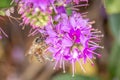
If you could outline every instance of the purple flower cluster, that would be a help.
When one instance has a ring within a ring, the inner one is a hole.
[[[73,70],[73,75],[74,77],[75,67],[74,65],[76,61],[78,61],[80,65],[82,70],[85,72],[85,69],[84,69],[80,60],[83,60],[83,63],[86,63],[87,58],[91,63],[93,66],[92,58],[93,60],[94,55],[97,55],[99,58],[101,55],[94,52],[97,48],[103,48],[96,43],[100,41],[100,37],[102,37],[103,36],[99,34],[100,32],[92,28],[91,22],[89,22],[89,19],[84,19],[81,14],[75,12],[70,16],[66,15],[68,14],[63,14],[59,15],[60,17],[58,19],[58,24],[53,26],[47,26],[46,29],[48,35],[49,35],[46,40],[46,43],[50,45],[51,46],[47,49],[53,53],[53,58],[55,59],[56,63],[54,68],[56,68],[56,67],[59,62],[61,67],[62,65],[65,73],[65,61],[71,62]]]
[[[75,64],[77,61],[80,65],[81,69],[85,72],[85,68],[81,65],[84,64],[89,60],[93,66],[92,58],[93,60],[95,55],[99,56],[98,57],[102,56],[94,51],[99,48],[103,48],[97,43],[100,42],[100,38],[104,35],[101,35],[101,32],[97,30],[92,27],[92,22],[87,18],[83,17],[84,14],[81,14],[76,12],[69,8],[70,5],[79,5],[80,2],[83,1],[88,3],[88,0],[20,0],[19,5],[19,12],[22,16],[23,23],[26,24],[30,24],[32,27],[33,28],[41,30],[43,30],[43,32],[41,32],[47,36],[45,41],[48,46],[49,46],[47,50],[53,54],[52,56],[55,62],[54,70],[58,64],[59,63],[60,63],[59,66],[62,67],[64,72],[65,72],[65,62],[68,62],[72,64],[73,74],[74,77],[75,68]],[[72,14],[68,15],[67,9],[70,9]],[[80,62],[81,59],[84,62]]]
[[[50,0],[21,0],[19,3],[19,14],[23,15],[21,16],[23,21],[23,24],[30,24],[33,28],[37,28],[40,27],[41,28],[46,26],[50,23],[51,19],[52,8],[51,10],[50,5],[52,4],[49,4],[54,2],[52,0],[48,1]]]
[[[54,11],[55,13],[56,14],[61,13],[61,11],[58,12],[57,10],[59,9],[62,10],[61,8],[65,8],[66,6],[67,5],[73,3],[79,4],[80,1],[83,1],[88,2],[88,0],[21,0],[16,2],[19,2],[19,8],[18,13],[22,15],[23,24],[32,26],[32,28],[44,28],[44,27],[49,25],[52,21],[52,16],[50,15],[54,15]]]

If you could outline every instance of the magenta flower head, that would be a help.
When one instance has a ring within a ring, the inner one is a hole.
[[[91,22],[89,22],[89,19],[87,19],[83,18],[81,14],[74,12],[73,15],[69,16],[63,13],[64,14],[58,15],[61,17],[57,18],[58,22],[59,23],[54,26],[52,26],[46,27],[47,35],[48,33],[48,38],[46,39],[46,43],[51,46],[47,49],[53,53],[54,60],[56,61],[55,65],[55,69],[59,62],[60,63],[60,67],[63,67],[63,71],[65,72],[65,61],[66,61],[72,64],[73,77],[74,75],[75,69],[75,65],[76,61],[78,61],[80,65],[82,70],[85,72],[85,70],[83,66],[81,65],[84,64],[85,64],[87,59],[91,62],[92,66],[93,64],[92,60],[94,57],[94,55],[96,55],[100,56],[101,55],[97,53],[94,51],[98,48],[103,48],[96,43],[100,41],[100,37],[102,37],[103,36],[99,34],[101,33],[93,28],[92,27]],[[80,62],[81,59],[84,62],[82,63]]]
[[[51,4],[52,2],[53,4],[53,0],[51,0],[51,2],[48,0],[20,0],[19,5],[19,14],[23,15],[21,16],[24,24],[29,24],[34,28],[43,28],[43,27],[48,25],[50,23],[52,10],[50,6]]]

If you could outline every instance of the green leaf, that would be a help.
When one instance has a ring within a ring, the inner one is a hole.
[[[0,14],[1,16],[5,16],[5,12],[1,10],[0,9]]]
[[[10,4],[12,0],[0,0],[0,9],[3,8],[7,8],[11,6]]]
[[[73,77],[72,78],[72,74],[60,74],[58,75],[52,78],[54,79],[51,80],[101,80],[95,77],[90,77],[78,75],[76,75]]]
[[[120,80],[120,58],[118,59],[118,65],[117,66],[115,77],[117,80]],[[120,57],[120,56],[119,56]]]
[[[116,39],[116,42],[117,40],[120,44],[120,13],[118,14],[113,14],[109,16],[109,23],[111,30],[113,33]]]
[[[106,9],[109,14],[120,13],[120,7],[119,9],[120,5],[120,0],[105,0]]]
[[[120,44],[116,42],[117,43],[114,43],[112,50],[112,52],[110,56],[109,63],[109,70],[111,75],[111,79],[112,78],[116,76],[117,67],[119,62],[120,62],[119,58],[120,60]]]

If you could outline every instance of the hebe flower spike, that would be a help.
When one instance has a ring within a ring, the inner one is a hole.
[[[75,73],[75,64],[77,61],[80,65],[81,69],[85,72],[86,72],[83,66],[87,61],[88,60],[92,65],[94,64],[92,60],[96,54],[98,57],[102,56],[94,51],[99,48],[103,48],[97,43],[100,42],[100,38],[104,36],[101,35],[101,32],[97,30],[92,27],[93,22],[89,22],[91,21],[87,18],[86,18],[82,16],[86,14],[81,14],[75,11],[77,6],[82,6],[78,4],[83,1],[87,3],[82,5],[86,6],[86,4],[88,4],[88,0],[20,0],[19,5],[19,14],[23,15],[21,16],[24,24],[29,24],[33,27],[31,28],[37,28],[38,31],[42,29],[42,34],[46,35],[45,44],[49,45],[48,46],[46,50],[51,53],[55,63],[54,70],[58,65],[59,63],[60,69],[62,66],[64,74],[66,72],[65,67],[65,63],[68,62],[72,64],[73,77]],[[72,13],[68,15],[67,13],[67,9],[70,9]],[[73,7],[72,9],[70,5],[74,6]],[[41,30],[40,33],[41,35]]]
[[[59,62],[61,67],[61,65],[63,65],[64,73],[65,71],[64,67],[65,61],[69,61],[72,65],[73,70],[73,75],[74,77],[75,68],[74,64],[75,66],[76,61],[78,61],[81,67],[81,68],[85,73],[85,69],[83,67],[81,62],[79,62],[81,59],[84,63],[85,65],[87,58],[92,65],[95,64],[92,61],[94,54],[95,54],[99,56],[101,55],[94,52],[97,48],[103,48],[96,43],[99,42],[100,37],[102,37],[102,35],[98,33],[100,32],[92,28],[92,24],[89,21],[89,19],[84,19],[81,14],[74,12],[71,16],[67,16],[67,14],[61,14],[60,17],[61,18],[58,22],[58,24],[53,27],[46,27],[47,34],[49,35],[46,40],[46,42],[49,46],[50,44],[49,50],[53,53],[55,61],[56,61],[54,69]]]

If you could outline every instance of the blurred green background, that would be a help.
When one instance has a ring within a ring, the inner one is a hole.
[[[35,36],[33,37],[27,37],[28,34],[30,29],[28,25],[23,31],[22,28],[16,20],[8,18],[5,14],[4,12],[6,8],[10,8],[14,4],[10,5],[11,1],[12,0],[0,0],[0,27],[7,33],[9,37],[7,38],[3,38],[0,42],[0,80],[120,80],[120,0],[89,0],[89,6],[85,7],[80,7],[80,12],[88,12],[88,19],[89,17],[91,21],[96,21],[96,22],[93,26],[103,32],[101,33],[104,34],[104,38],[101,41],[101,45],[103,45],[105,49],[101,50],[97,50],[97,52],[102,54],[102,57],[95,60],[95,66],[91,66],[89,63],[84,65],[85,68],[87,72],[83,73],[78,64],[77,62],[76,64],[76,73],[75,77],[72,77],[71,66],[70,68],[66,66],[68,70],[66,74],[62,73],[62,70],[59,69],[55,71],[51,68],[53,68],[53,64],[47,63],[40,63],[35,60],[30,63],[26,56],[24,56],[25,54],[28,50]],[[20,14],[19,16],[16,12],[11,15],[15,17],[20,17]]]

